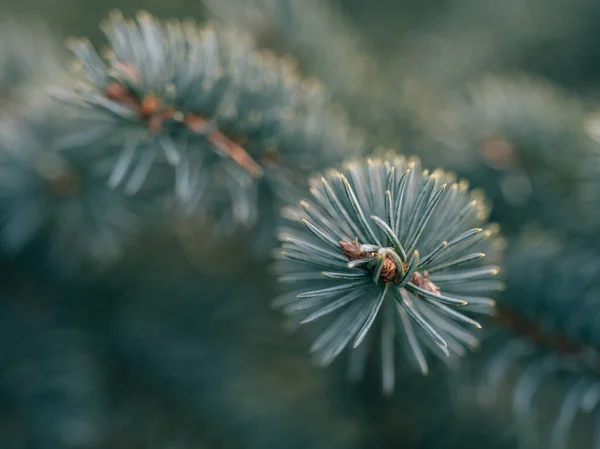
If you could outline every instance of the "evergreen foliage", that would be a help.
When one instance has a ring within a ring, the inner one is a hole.
[[[283,212],[296,226],[281,230],[282,249],[278,252],[280,281],[290,285],[286,293],[273,302],[300,323],[308,323],[326,316],[335,317],[310,348],[319,364],[327,365],[350,343],[354,349],[351,369],[361,371],[369,342],[365,341],[377,317],[381,316],[381,360],[384,392],[393,393],[396,338],[425,374],[429,371],[423,347],[441,356],[464,355],[466,348],[477,346],[477,338],[467,329],[480,328],[479,324],[460,310],[491,314],[495,302],[485,296],[503,286],[494,279],[499,267],[480,263],[486,255],[492,262],[498,258],[498,242],[488,242],[498,230],[481,228],[488,214],[484,199],[476,193],[469,193],[467,182],[456,183],[452,176],[440,171],[421,170],[420,161],[394,156],[384,160],[369,160],[365,163],[347,163],[342,172],[333,170],[312,182],[312,201],[301,201],[300,206]]]
[[[352,155],[357,147],[343,121],[328,105],[327,95],[318,84],[299,78],[291,62],[254,49],[246,36],[235,31],[209,25],[202,28],[191,22],[159,22],[145,13],[138,14],[136,22],[125,20],[120,13],[114,12],[103,26],[111,47],[104,63],[87,40],[75,40],[69,45],[78,58],[86,83],[75,91],[57,94],[65,101],[76,106],[76,114],[81,123],[76,132],[65,135],[62,148],[88,149],[101,143],[103,150],[110,143],[116,152],[102,151],[105,158],[113,160],[114,168],[108,179],[108,186],[113,189],[121,187],[128,196],[138,193],[155,165],[172,166],[174,181],[165,180],[165,186],[189,213],[199,209],[203,216],[214,216],[220,230],[228,231],[232,226],[253,225],[259,220],[258,201],[274,202],[274,197],[292,193],[301,184],[302,174]]]
[[[580,101],[569,97],[556,86],[520,75],[509,78],[487,77],[472,85],[466,87],[464,93],[450,94],[445,105],[440,100],[441,109],[425,113],[426,139],[432,139],[431,143],[425,143],[423,159],[433,160],[465,177],[488,194],[494,205],[493,217],[508,231],[514,232],[525,223],[535,221],[540,223],[561,225],[568,230],[585,230],[589,224],[581,208],[580,198],[583,194],[585,181],[584,169],[595,146],[584,129],[585,107]],[[570,218],[557,218],[566,213]]]
[[[599,61],[593,32],[600,8],[585,1],[485,1],[232,0],[184,1],[122,5],[127,14],[142,6],[149,9],[130,18],[99,5],[82,12],[64,0],[31,6],[39,0],[22,0],[14,9],[47,9],[41,18],[12,16],[3,10],[0,34],[0,449],[316,449],[459,448],[588,449],[600,447],[598,226],[600,139],[595,102]],[[101,22],[104,44],[87,25],[101,8],[109,17]],[[83,34],[91,38],[69,38],[66,47],[56,43],[63,34]],[[75,56],[70,67],[65,58],[67,46]]]
[[[558,235],[534,228],[526,229],[507,247],[506,270],[507,291],[498,305],[498,312],[489,325],[481,353],[473,360],[461,367],[449,384],[454,395],[457,406],[470,408],[481,407],[491,410],[502,410],[498,414],[509,428],[517,435],[522,447],[562,449],[570,447],[596,447],[599,442],[596,426],[598,419],[599,390],[597,342],[595,319],[597,311],[597,269],[595,248],[587,246],[584,241],[569,243],[573,246],[567,250],[565,241]]]
[[[412,139],[415,125],[406,105],[389,92],[396,89],[395,83],[382,68],[384,64],[373,56],[373,49],[369,48],[358,29],[344,19],[343,11],[331,2],[322,0],[290,1],[268,0],[204,0],[211,15],[221,22],[229,23],[248,32],[259,47],[269,49],[278,53],[292,55],[297,61],[301,73],[322,80],[327,86],[334,100],[343,105],[352,121],[369,131],[365,137],[371,145],[394,146],[408,144]]]

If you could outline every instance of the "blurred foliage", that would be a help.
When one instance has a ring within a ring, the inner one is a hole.
[[[255,247],[272,238],[273,223],[260,222],[256,233],[243,230],[226,237],[216,237],[198,217],[170,217],[152,222],[118,259],[99,270],[66,280],[55,272],[85,248],[71,228],[70,212],[52,217],[66,226],[52,258],[37,241],[16,257],[2,244],[0,267],[0,448],[15,449],[331,449],[574,448],[598,447],[600,379],[596,354],[600,292],[596,287],[600,193],[600,143],[597,116],[600,87],[600,51],[596,29],[600,19],[600,3],[593,0],[454,0],[370,0],[274,1],[128,0],[116,4],[98,0],[0,0],[0,11],[28,23],[0,29],[0,128],[7,140],[15,139],[21,115],[48,107],[42,93],[48,84],[65,84],[62,40],[69,36],[87,36],[95,46],[104,42],[98,24],[116,6],[128,17],[143,9],[160,18],[195,18],[199,23],[215,15],[261,38],[245,7],[265,8],[259,15],[270,33],[258,45],[297,58],[300,72],[323,82],[349,118],[351,128],[366,137],[370,150],[393,146],[406,154],[419,154],[427,167],[452,170],[492,198],[492,218],[501,224],[509,245],[504,271],[508,287],[499,300],[500,319],[491,317],[484,328],[490,332],[478,351],[453,370],[434,362],[426,378],[398,363],[395,396],[381,397],[378,354],[369,355],[364,382],[353,386],[346,378],[346,359],[325,370],[314,367],[308,353],[310,337],[290,333],[280,315],[268,306],[279,291],[269,262],[256,257]],[[0,183],[16,175],[11,160],[2,157]],[[23,219],[12,231],[25,235],[32,220]],[[0,189],[2,201],[17,198],[21,191]],[[48,147],[46,139],[38,139],[34,149]],[[2,225],[8,221],[5,207],[0,215]],[[532,221],[543,226],[529,232]]]

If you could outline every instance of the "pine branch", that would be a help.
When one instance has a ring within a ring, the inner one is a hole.
[[[359,32],[344,21],[341,13],[331,3],[318,0],[311,0],[304,2],[296,2],[292,0],[252,0],[248,1],[232,0],[205,0],[209,12],[219,21],[231,23],[239,29],[246,30],[254,39],[259,47],[272,49],[281,54],[292,54],[298,59],[303,71],[323,81],[330,86],[334,94],[348,95],[354,91],[358,95],[366,80],[377,73],[365,48]],[[328,45],[323,45],[325,38]]]
[[[473,402],[490,410],[504,418],[509,427],[516,432],[522,447],[559,449],[593,447],[599,443],[596,432],[598,395],[598,372],[590,366],[597,365],[597,355],[588,352],[587,357],[575,357],[540,346],[529,338],[490,327],[494,332],[482,343],[482,357],[467,364],[459,371],[451,388],[458,389],[457,385],[462,385],[461,398],[463,402]]]
[[[507,289],[499,305],[490,334],[483,343],[481,356],[457,373],[457,381],[462,391],[461,400],[474,397],[477,403],[504,415],[518,433],[523,447],[561,449],[573,447],[596,447],[600,440],[595,428],[600,416],[600,368],[598,349],[596,317],[598,313],[597,282],[598,263],[595,250],[586,246],[583,242],[566,241],[546,232],[536,230],[523,233],[511,243],[507,251],[506,265]]]
[[[398,80],[387,72],[385,61],[380,60],[375,53],[380,49],[367,47],[363,34],[347,20],[340,8],[329,1],[317,0],[204,0],[210,13],[219,20],[246,31],[253,37],[259,47],[271,49],[279,54],[290,55],[297,59],[301,73],[321,80],[330,90],[335,101],[343,105],[353,123],[367,131],[366,137],[371,147],[405,145],[411,140],[414,129],[412,114],[408,111],[399,94]]]
[[[495,238],[496,228],[482,229],[488,214],[484,198],[478,193],[470,193],[465,182],[456,183],[453,177],[440,170],[434,172],[422,171],[418,160],[408,160],[398,155],[386,160],[347,163],[341,173],[332,169],[322,178],[312,180],[311,201],[301,201],[300,206],[286,210],[284,214],[291,222],[291,227],[282,229],[280,237],[283,243],[278,253],[280,281],[287,285],[284,294],[275,299],[274,305],[282,309],[297,324],[311,322],[325,317],[331,321],[310,349],[320,365],[329,365],[349,344],[353,346],[352,371],[360,373],[371,341],[362,341],[376,332],[370,330],[379,315],[381,320],[381,359],[384,391],[389,394],[394,390],[396,338],[425,374],[428,370],[424,347],[439,356],[461,355],[479,342],[470,329],[481,327],[467,312],[492,313],[494,301],[483,296],[502,287],[502,283],[493,279],[499,269],[490,263],[497,261],[500,240]]]
[[[73,321],[61,302],[23,303],[13,309],[8,300],[0,302],[1,391],[17,409],[28,433],[8,435],[17,444],[43,448],[170,447],[218,442],[233,447],[351,448],[379,447],[362,412],[330,371],[311,369],[302,341],[286,335],[258,298],[271,298],[270,277],[241,244],[269,251],[281,204],[287,224],[280,227],[275,269],[284,292],[272,303],[284,312],[289,326],[308,328],[316,337],[311,349],[316,363],[328,366],[344,352],[350,357],[350,377],[359,379],[373,358],[380,367],[384,394],[391,395],[397,382],[397,350],[406,352],[406,361],[426,373],[431,369],[430,352],[457,369],[459,380],[450,390],[457,398],[465,394],[494,409],[506,406],[524,445],[548,449],[600,446],[600,436],[585,421],[600,424],[600,382],[596,247],[585,248],[597,233],[597,218],[584,207],[597,204],[597,146],[584,127],[584,105],[549,85],[528,79],[487,78],[459,97],[427,91],[422,114],[424,158],[453,170],[488,191],[495,206],[491,215],[516,235],[526,221],[538,220],[579,236],[577,240],[556,240],[547,234],[517,237],[510,246],[505,266],[509,285],[497,309],[490,296],[505,285],[495,278],[503,244],[496,225],[487,225],[489,210],[485,197],[448,172],[422,170],[419,160],[396,156],[346,163],[340,171],[329,169],[366,151],[349,122],[366,128],[370,141],[394,139],[404,116],[389,76],[339,15],[319,1],[207,0],[216,14],[249,32],[255,40],[223,25],[157,20],[142,12],[132,21],[115,12],[103,25],[110,49],[101,58],[87,40],[70,41],[77,59],[71,86],[54,91],[60,105],[41,95],[41,85],[64,83],[59,56],[49,47],[27,41],[21,25],[0,27],[0,36],[12,45],[0,48],[0,226],[0,254],[5,264],[3,295],[10,297],[14,271],[35,285],[32,267],[41,265],[54,282],[65,277],[75,286],[101,267],[115,269],[103,279],[112,289],[123,280],[116,303],[107,294],[105,309],[85,301],[88,312],[108,312],[117,363],[155,388],[187,421],[173,424],[148,401],[116,401],[114,422],[106,423],[104,375],[88,333],[99,323]],[[202,252],[196,260],[217,275],[200,274],[183,261],[172,241],[129,265],[121,259],[146,225],[157,226],[166,207],[169,220],[189,219],[179,235],[196,241],[185,250]],[[445,395],[418,404],[423,421],[444,438],[428,440],[433,445],[469,444],[426,415],[447,402]],[[483,349],[472,363],[455,363],[482,341]],[[479,335],[475,314],[493,315],[484,323],[489,335]],[[275,55],[260,48],[298,55],[299,67],[287,56]],[[196,440],[188,427],[203,426],[207,433]],[[332,105],[336,101],[350,109],[349,120]],[[302,76],[320,77],[332,91]],[[132,432],[138,426],[152,426],[153,432]],[[218,238],[206,231],[206,223],[219,233]]]
[[[600,350],[600,337],[594,317],[600,309],[600,299],[596,295],[599,286],[598,281],[599,264],[596,247],[588,245],[586,241],[570,240],[535,228],[523,232],[511,244],[510,255],[507,259],[506,270],[508,282],[506,294],[502,301],[501,308],[507,312],[511,311],[523,321],[540,323],[540,332],[552,335],[562,335],[562,340],[572,342],[564,345],[554,344],[554,350],[564,346],[566,352],[573,352],[568,349],[575,346],[583,349],[589,346]]]
[[[585,110],[581,103],[550,84],[525,77],[510,79],[488,77],[469,87],[465,94],[446,97],[448,101],[441,111],[433,107],[423,120],[429,146],[423,155],[424,159],[435,162],[469,179],[475,187],[482,187],[493,203],[492,218],[498,221],[508,233],[516,231],[527,221],[536,221],[549,226],[559,225],[565,230],[593,232],[580,199],[589,176],[582,172],[593,152],[594,145],[584,128]]]
[[[211,25],[199,29],[194,23],[171,21],[163,24],[144,13],[138,14],[136,22],[125,20],[118,12],[102,25],[111,47],[104,62],[86,40],[75,40],[70,45],[79,59],[78,65],[84,78],[83,85],[71,92],[59,92],[56,96],[75,107],[81,130],[66,136],[62,143],[62,149],[98,147],[114,166],[108,180],[109,187],[134,195],[149,181],[157,183],[167,192],[174,188],[176,199],[187,213],[196,213],[215,222],[220,231],[226,233],[240,226],[252,226],[258,222],[263,203],[270,204],[280,196],[302,188],[307,172],[330,164],[357,152],[360,146],[348,130],[342,117],[332,111],[327,95],[319,85],[299,78],[290,62],[255,50],[247,38],[233,30]],[[158,167],[174,178],[171,182],[154,172]]]

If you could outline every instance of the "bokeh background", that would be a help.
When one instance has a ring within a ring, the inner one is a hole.
[[[268,306],[278,289],[267,258],[257,256],[249,243],[256,235],[242,232],[216,240],[195,220],[161,220],[130,244],[124,257],[102,273],[66,282],[36,264],[35,254],[16,259],[3,257],[0,280],[0,449],[296,449],[589,448],[598,447],[597,397],[600,300],[600,254],[597,250],[600,196],[598,185],[600,62],[600,3],[593,0],[325,0],[207,0],[0,0],[0,14],[17,18],[21,27],[0,43],[1,49],[18,48],[16,59],[3,59],[3,73],[13,66],[22,50],[35,64],[51,53],[58,70],[67,67],[70,56],[59,50],[68,36],[86,36],[99,47],[104,43],[99,24],[115,7],[128,16],[143,9],[160,18],[222,19],[257,35],[259,44],[296,57],[303,73],[322,80],[373,149],[381,146],[420,156],[427,166],[451,169],[485,191],[493,202],[492,218],[500,224],[508,240],[505,274],[508,287],[499,301],[526,318],[530,327],[493,323],[482,347],[454,369],[438,364],[426,378],[400,366],[394,397],[382,398],[376,359],[359,385],[348,382],[344,359],[325,370],[312,366],[307,335],[289,332],[279,313]],[[576,346],[576,356],[555,343],[560,335]],[[263,8],[261,21],[247,15],[248,4]],[[45,25],[44,44],[26,44]],[[10,115],[13,103],[6,101],[0,118]],[[566,440],[556,428],[569,430]]]

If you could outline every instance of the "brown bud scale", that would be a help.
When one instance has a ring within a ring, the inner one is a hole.
[[[338,243],[344,255],[351,261],[361,259],[374,259],[378,257],[377,252],[361,251],[360,245],[357,238],[353,242],[341,240]],[[385,283],[398,283],[401,279],[401,275],[398,270],[396,263],[389,255],[386,255],[380,275],[380,280]],[[411,277],[410,282],[421,288],[436,294],[440,294],[440,288],[429,279],[429,274],[426,270],[422,273],[416,271]],[[404,262],[401,267],[402,273],[405,273],[408,267]],[[370,270],[370,268],[364,268]]]

